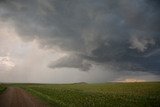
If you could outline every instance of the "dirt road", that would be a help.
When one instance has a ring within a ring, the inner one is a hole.
[[[46,107],[46,105],[42,103],[35,98],[31,95],[26,92],[22,89],[18,88],[9,88],[2,94],[0,94],[0,107]]]

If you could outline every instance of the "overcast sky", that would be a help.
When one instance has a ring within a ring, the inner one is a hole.
[[[0,82],[25,82],[48,83],[62,83],[85,82],[97,82],[120,81],[160,81],[160,4],[160,0],[0,0]]]

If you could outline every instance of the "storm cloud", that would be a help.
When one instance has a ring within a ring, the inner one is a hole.
[[[40,48],[46,49],[50,49],[57,48],[69,54],[56,61],[52,62],[47,62],[49,63],[48,67],[53,68],[61,68],[66,67],[73,68],[77,68],[83,71],[87,71],[94,65],[102,65],[105,67],[110,66],[115,71],[143,71],[152,73],[156,74],[160,74],[160,66],[159,68],[160,60],[160,7],[160,2],[157,0],[152,1],[150,0],[131,0],[133,1],[125,0],[33,0],[0,0],[0,20],[11,23],[15,28],[19,35],[22,40],[26,41],[30,41],[37,40],[39,44]]]

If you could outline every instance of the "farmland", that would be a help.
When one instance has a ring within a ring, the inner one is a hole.
[[[42,101],[48,103],[49,106],[60,107],[113,107],[117,106],[122,107],[160,107],[160,83],[158,82],[152,82],[148,83],[116,83],[96,84],[23,84],[15,85],[17,88],[17,86],[22,88],[28,92],[35,96]]]

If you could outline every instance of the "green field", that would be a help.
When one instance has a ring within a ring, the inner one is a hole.
[[[1,94],[4,90],[5,92],[6,87],[4,85],[0,84],[0,92]]]
[[[65,84],[49,85],[37,84],[15,85],[24,89],[48,104],[49,106],[60,107],[160,107],[160,83],[156,82],[152,83],[116,83],[96,84]]]

